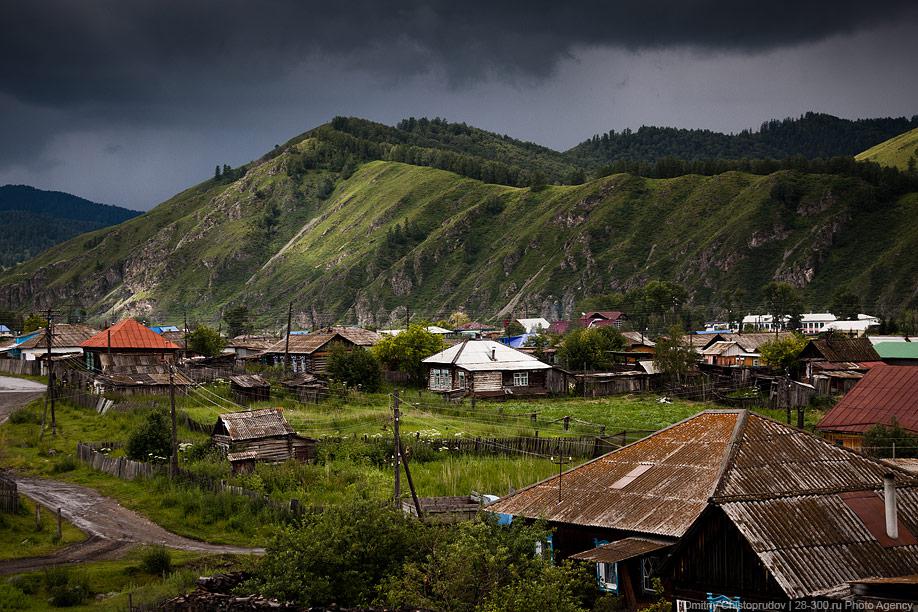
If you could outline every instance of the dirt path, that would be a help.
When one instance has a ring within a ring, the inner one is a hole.
[[[54,511],[60,507],[62,516],[91,536],[87,540],[62,549],[52,555],[0,561],[0,575],[25,572],[53,565],[118,558],[130,547],[140,544],[161,544],[172,548],[216,554],[263,554],[265,549],[212,544],[193,540],[168,531],[144,517],[123,507],[114,500],[104,496],[92,489],[74,484],[45,479],[16,477],[19,491],[33,500]]]
[[[193,551],[232,554],[263,554],[263,549],[211,544],[190,539],[170,532],[142,516],[122,506],[114,500],[104,496],[92,489],[74,484],[46,479],[17,477],[20,492],[37,502],[51,509],[61,508],[63,517],[82,530],[92,535],[118,542],[145,544],[163,544],[169,547]]]

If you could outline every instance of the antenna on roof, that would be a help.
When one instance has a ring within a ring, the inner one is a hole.
[[[568,464],[572,461],[572,457],[564,458],[559,456],[556,461],[554,457],[550,457],[551,461],[559,466],[558,491],[558,503],[561,503],[562,499],[562,493],[561,489],[562,481],[563,470],[563,466]]]

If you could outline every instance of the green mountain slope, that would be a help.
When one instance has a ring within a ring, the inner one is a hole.
[[[855,156],[858,161],[871,161],[886,166],[894,167],[904,170],[910,169],[910,163],[913,171],[918,163],[918,127],[874,146]]]
[[[262,323],[279,323],[292,300],[299,325],[319,325],[339,321],[384,326],[403,320],[406,307],[417,315],[433,317],[461,307],[479,318],[502,317],[512,312],[567,318],[582,297],[635,287],[655,277],[674,280],[689,288],[695,303],[715,303],[743,288],[751,301],[767,281],[780,278],[803,288],[813,306],[822,306],[839,289],[850,289],[867,304],[895,308],[918,301],[914,284],[918,269],[918,196],[911,194],[885,199],[877,188],[857,177],[784,171],[764,176],[735,172],[654,180],[621,173],[579,185],[534,189],[485,182],[433,167],[391,160],[394,145],[325,126],[296,138],[256,162],[185,191],[138,218],[73,239],[0,276],[0,308],[23,309],[49,306],[83,308],[98,318],[129,314],[176,321],[186,308],[192,317],[215,317],[224,308],[246,303]],[[463,170],[470,175],[489,160],[470,155]],[[525,148],[516,148],[523,171]]]
[[[0,185],[0,225],[3,229],[0,239],[0,268],[9,267],[33,257],[49,247],[85,232],[116,224],[140,214],[136,211],[114,206],[100,204],[62,192],[41,190],[22,185]]]

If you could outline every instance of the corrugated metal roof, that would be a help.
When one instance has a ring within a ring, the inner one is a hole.
[[[611,528],[672,537],[680,537],[697,518],[705,507],[715,487],[739,417],[740,411],[706,411],[639,441],[568,471],[561,478],[561,503],[558,502],[558,476],[554,476],[502,499],[489,507],[490,511],[564,523]],[[612,488],[613,484],[643,463],[653,466],[620,490]]]
[[[594,562],[613,563],[619,562],[672,546],[675,542],[654,539],[635,537],[631,537],[602,545],[586,551],[572,555],[570,558],[574,559]]]
[[[883,547],[853,511],[835,493],[754,501],[725,503],[720,507],[748,541],[759,558],[790,598],[805,597],[857,579],[873,577],[889,577],[913,574],[918,566],[918,545]],[[900,519],[912,533],[916,533],[918,513],[918,490],[901,488],[898,492]]]
[[[918,342],[881,342],[874,344],[874,348],[882,359],[913,359],[918,360]]]
[[[160,350],[176,350],[180,348],[133,319],[125,319],[91,337],[80,344],[84,348],[141,349]]]
[[[295,433],[285,419],[280,409],[274,408],[268,408],[257,410],[222,414],[217,418],[222,421],[231,440],[235,441],[274,436],[282,436]]]
[[[358,346],[371,346],[378,342],[381,337],[376,332],[356,327],[329,327],[304,335],[290,334],[289,339],[289,353],[294,354],[311,354],[325,345],[332,340],[338,337]],[[281,353],[285,352],[286,339],[282,338],[266,349],[267,353]]]
[[[841,401],[824,416],[817,426],[820,430],[863,433],[875,424],[889,425],[894,417],[902,428],[918,433],[918,366],[897,366],[881,365],[871,368],[867,373]]]
[[[86,340],[98,333],[97,329],[81,324],[54,324],[52,332],[52,348],[59,348],[78,347]],[[40,329],[38,333],[19,345],[18,348],[23,349],[47,348],[47,343],[45,337],[45,329]]]
[[[655,342],[651,341],[647,335],[634,331],[623,331],[622,334],[631,345],[642,345],[651,347],[655,346]]]
[[[792,332],[783,331],[776,333],[759,332],[755,333],[735,333],[721,334],[724,341],[737,342],[746,352],[757,352],[762,345],[777,340],[785,339],[793,336]]]
[[[235,375],[230,377],[231,383],[243,388],[261,388],[270,387],[270,383],[269,383],[259,375],[254,375],[244,374],[242,375]]]
[[[868,338],[864,337],[856,338],[843,338],[830,337],[811,340],[799,355],[801,359],[821,358],[833,362],[859,362],[880,361],[881,359],[879,355]]]
[[[462,342],[423,360],[426,364],[454,365],[468,371],[525,370],[551,369],[551,367],[528,354],[491,340],[473,340],[469,339]]]

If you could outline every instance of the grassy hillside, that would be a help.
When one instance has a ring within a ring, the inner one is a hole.
[[[83,308],[98,319],[128,314],[178,322],[186,308],[192,318],[216,318],[222,309],[245,303],[262,324],[281,324],[291,300],[298,324],[309,326],[341,321],[383,326],[403,320],[406,307],[418,316],[439,317],[458,307],[485,320],[525,312],[556,318],[571,316],[576,302],[585,296],[627,290],[654,278],[672,279],[689,288],[695,303],[715,303],[742,288],[749,301],[757,300],[760,286],[777,278],[802,287],[813,307],[823,306],[839,289],[851,289],[867,304],[895,308],[918,301],[914,281],[918,273],[918,195],[890,196],[858,177],[785,171],[762,176],[738,172],[654,180],[622,173],[574,186],[520,187],[477,180],[449,171],[391,160],[394,145],[325,126],[293,140],[256,162],[179,194],[141,217],[73,239],[0,276],[0,308],[16,309],[42,307]],[[511,147],[515,155],[524,155],[525,147]]]
[[[918,163],[918,127],[874,146],[855,156],[858,161],[871,161],[886,166],[894,167],[904,170],[910,169],[910,162],[912,171]]]
[[[49,247],[85,232],[116,224],[141,214],[136,211],[114,206],[100,204],[62,192],[41,190],[22,185],[0,185],[0,226],[4,227],[0,239],[0,268],[9,267],[33,257]]]

